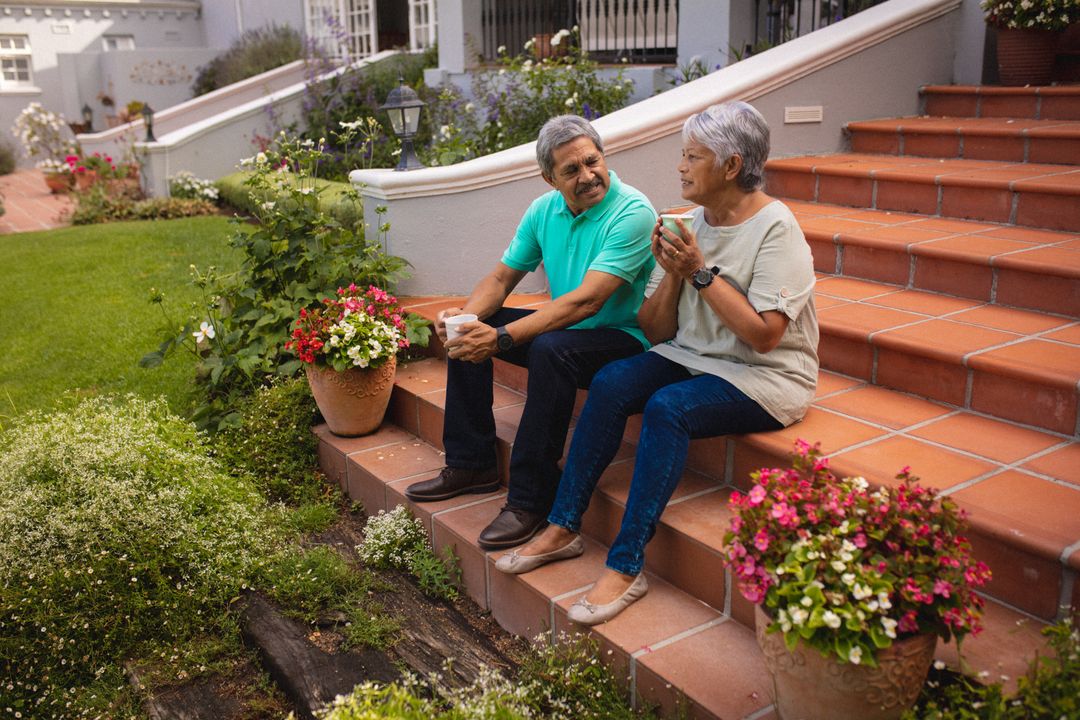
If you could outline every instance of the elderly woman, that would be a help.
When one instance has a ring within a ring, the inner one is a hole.
[[[587,626],[607,621],[647,592],[643,552],[682,474],[690,439],[779,429],[802,418],[816,388],[818,327],[813,298],[814,276],[810,251],[796,220],[785,205],[762,192],[764,164],[769,152],[769,128],[760,114],[746,103],[733,102],[710,107],[684,123],[682,159],[678,166],[683,198],[698,205],[688,223],[678,220],[679,234],[656,223],[650,247],[657,263],[637,318],[653,346],[649,352],[605,366],[594,378],[571,445],[547,528],[530,543],[500,558],[495,567],[507,573],[524,573],[551,561],[575,557],[585,550],[579,527],[598,480],[618,450],[629,414],[644,413],[633,476],[620,531],[608,553],[605,571],[588,593],[570,608],[569,619]]]

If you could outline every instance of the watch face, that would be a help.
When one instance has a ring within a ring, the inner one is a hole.
[[[702,268],[695,272],[692,278],[694,285],[700,289],[706,287],[712,282],[713,275],[708,268]]]

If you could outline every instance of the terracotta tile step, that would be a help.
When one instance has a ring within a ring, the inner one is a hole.
[[[1038,87],[964,86],[957,85],[925,86],[919,90],[925,104],[925,113],[929,115],[960,117],[1005,117],[1039,119],[1063,119],[1080,120],[1080,85],[1073,85]]]
[[[650,546],[650,593],[612,622],[594,629],[607,662],[628,678],[634,691],[671,713],[679,702],[688,703],[691,717],[760,717],[769,710],[768,681],[752,631],[752,607],[740,597],[728,600],[722,593],[730,584],[716,558],[715,545],[727,517],[725,501],[730,491],[689,473],[662,519],[662,526]],[[582,558],[549,566],[522,576],[507,576],[493,569],[498,553],[486,554],[475,546],[475,537],[502,505],[504,493],[466,496],[439,503],[411,505],[428,529],[438,550],[451,545],[460,560],[466,591],[507,629],[526,637],[572,630],[564,613],[601,571],[606,548],[603,543],[620,514],[627,474],[626,461],[615,465],[602,481],[598,499],[586,517],[587,551]],[[434,473],[441,462],[440,452],[388,423],[374,435],[357,439],[336,438],[323,426],[315,429],[320,439],[320,456],[324,471],[371,512],[405,503],[403,486]],[[973,672],[986,671],[991,679],[1019,676],[1033,654],[1044,646],[1038,634],[1041,622],[990,600],[983,635],[966,640],[964,659]],[[937,656],[958,667],[954,645],[939,645]]]
[[[1030,163],[1005,163],[982,160],[921,158],[848,153],[831,155],[798,157],[770,160],[766,166],[766,189],[776,197],[882,210],[890,210],[942,217],[952,217],[1076,232],[1080,230],[1080,167]]]
[[[1077,438],[1080,376],[1080,324],[1074,318],[1006,308],[852,278],[820,276],[816,290],[821,335],[818,354],[822,367],[872,383],[1001,418],[1049,430],[1064,437]]]
[[[816,271],[859,278],[963,297],[999,305],[1031,309],[1080,318],[1080,234],[1033,229],[993,223],[938,218],[902,212],[861,209],[787,199],[812,248]]]
[[[805,420],[780,432],[692,441],[685,480],[653,544],[679,550],[672,555],[720,571],[716,549],[726,518],[726,487],[746,487],[749,474],[759,467],[784,464],[796,438],[821,442],[843,474],[860,474],[876,482],[889,484],[902,466],[910,464],[926,483],[955,495],[973,510],[973,532],[986,559],[1001,568],[992,595],[1045,618],[1052,618],[1069,581],[1066,566],[1080,569],[1080,551],[1071,559],[1066,550],[1080,542],[1080,444],[1062,435],[1041,431],[873,385],[850,377],[823,371],[819,380],[818,398]],[[444,370],[442,362],[434,358],[404,365],[399,371],[391,420],[421,418],[417,432],[437,455],[441,442]],[[626,446],[602,481],[595,506],[605,511],[587,516],[587,530],[603,542],[612,541],[632,469],[633,444],[637,442],[640,416],[628,423]],[[508,474],[508,457],[521,405],[524,396],[498,387],[495,401],[500,462],[504,478]],[[712,585],[680,564],[653,566],[648,568],[719,607],[723,601],[722,587]],[[436,472],[443,462],[436,456],[415,473]],[[994,504],[999,496],[1008,496],[1004,512]],[[1052,508],[1041,509],[1039,498],[1052,498]],[[1040,522],[1039,516],[1061,519],[1051,525]],[[365,504],[382,508],[382,497]]]
[[[1052,120],[1031,120],[1007,118],[949,118],[922,116],[853,122],[846,126],[851,138],[851,147],[854,152],[894,155],[992,160],[1008,162],[1025,162],[1080,165],[1080,121]]]

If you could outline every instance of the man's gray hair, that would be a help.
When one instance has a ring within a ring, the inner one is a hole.
[[[764,166],[770,152],[770,130],[763,116],[752,106],[739,100],[712,106],[688,118],[684,124],[682,132],[683,141],[695,142],[705,146],[716,155],[717,168],[734,154],[739,154],[743,161],[742,169],[736,179],[737,186],[746,193],[760,189],[764,183]]]
[[[555,149],[582,136],[589,138],[602,156],[603,152],[602,141],[590,122],[580,116],[572,115],[560,115],[550,119],[544,124],[539,133],[536,148],[537,161],[543,175],[548,178],[553,177],[554,165],[554,153]]]

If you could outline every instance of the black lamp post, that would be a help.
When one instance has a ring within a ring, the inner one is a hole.
[[[387,111],[395,134],[401,139],[401,152],[399,162],[395,170],[402,171],[425,167],[415,155],[413,140],[417,132],[422,108],[426,105],[411,88],[404,84],[403,79],[399,77],[399,86],[390,92],[384,105],[379,108]]]
[[[93,128],[92,124],[93,118],[93,109],[87,104],[85,104],[81,109],[81,114],[83,122],[83,132],[88,133],[93,133]]]
[[[153,125],[154,111],[148,104],[144,104],[141,112],[143,117],[146,128],[146,133],[145,142],[156,142],[153,132]]]

